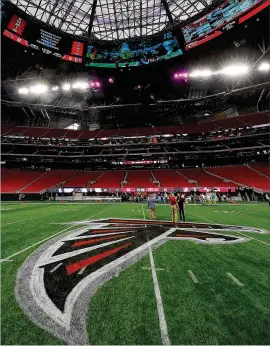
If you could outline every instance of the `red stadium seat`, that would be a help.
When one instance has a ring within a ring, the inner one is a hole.
[[[91,185],[90,187],[97,188],[120,188],[121,186],[121,182],[122,182],[126,172],[124,171],[105,171],[97,181],[97,182]]]
[[[207,173],[202,169],[184,169],[178,171],[182,173],[182,174],[186,176],[189,180],[192,180],[197,181],[197,185],[201,187],[219,187],[223,186],[224,187],[228,187],[232,185],[229,183],[224,183],[221,179],[211,175]]]
[[[270,187],[270,179],[254,171],[247,166],[230,166],[228,167],[218,167],[208,168],[207,170],[221,177],[232,181],[249,187],[253,187],[259,189],[263,191],[269,191]]]
[[[63,170],[65,171],[47,171],[42,174],[39,178],[22,190],[22,192],[27,193],[31,193],[40,192],[49,188],[51,188],[62,183],[69,178],[77,174],[77,171],[67,170]]]
[[[40,176],[45,172],[43,171],[31,171],[15,170],[17,171],[13,171],[6,174],[6,172],[3,177],[2,175],[1,182],[1,192],[4,193],[13,193],[17,192],[22,189]]]
[[[194,184],[187,182],[187,179],[181,175],[175,170],[171,170],[167,169],[169,170],[154,170],[153,172],[157,180],[159,180],[161,185],[160,186],[165,188],[176,187],[195,187],[195,184]]]
[[[91,182],[93,182],[98,179],[98,177],[104,172],[100,171],[91,171],[87,172],[77,172],[77,175],[74,175],[68,182],[64,184],[64,187],[84,187],[88,186],[91,187]]]
[[[125,188],[152,188],[157,187],[157,185],[153,183],[153,179],[154,179],[150,171],[139,171],[135,170],[137,171],[128,171],[127,178],[127,184],[124,185]]]

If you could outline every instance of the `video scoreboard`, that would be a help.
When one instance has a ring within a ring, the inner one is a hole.
[[[145,45],[141,43],[133,44],[125,42],[119,43],[119,50],[108,51],[94,42],[91,45],[85,41],[71,38],[71,36],[43,26],[30,20],[23,18],[23,15],[15,13],[13,7],[8,7],[6,2],[0,2],[1,6],[1,17],[6,17],[2,21],[3,35],[21,45],[57,58],[75,63],[83,63],[87,66],[112,68],[130,66],[139,66],[173,58],[182,55],[186,49],[187,51],[211,40],[221,35],[225,32],[235,27],[264,9],[270,6],[270,0],[227,0],[214,9],[200,18],[183,27],[178,29],[182,31],[185,41],[184,47],[180,47],[177,38],[170,32],[163,34],[163,39],[149,45]]]
[[[263,4],[262,9],[269,6],[269,0],[227,0],[216,8],[207,14],[195,21],[189,24],[181,29],[183,33],[186,44],[186,50],[191,49],[216,37],[222,35],[223,32],[232,29],[236,24],[241,23],[241,17],[239,21],[236,18],[249,11],[259,4]]]
[[[83,58],[85,43],[77,40],[73,40],[66,36],[58,34],[43,28],[35,23],[30,22],[16,14],[13,14],[3,32],[3,35],[20,44],[38,51],[40,51],[45,54],[53,56],[60,59],[76,63],[83,63]]]

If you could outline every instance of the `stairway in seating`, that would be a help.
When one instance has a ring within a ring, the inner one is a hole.
[[[231,182],[238,186],[247,187],[247,186],[240,183],[234,181],[230,179],[228,179],[225,177],[223,177],[208,171],[206,170],[208,169],[204,168],[205,173],[209,174],[210,175],[218,178],[222,180],[222,181],[226,181]]]
[[[123,179],[120,183],[120,184],[121,189],[127,182],[128,171],[126,171],[126,172]]]
[[[258,174],[260,174],[260,175],[269,179],[270,177],[270,176],[267,175],[257,170],[249,165],[247,165],[247,167]]]
[[[191,182],[189,178],[177,170],[175,171],[184,178],[185,178],[185,180],[191,184],[195,184],[196,187],[200,187],[199,183],[197,182],[199,181],[193,181]]]
[[[153,183],[155,183],[159,188],[161,183],[160,182],[155,176],[152,170],[150,172],[153,178]]]
[[[74,177],[74,175],[69,176],[68,178],[66,178],[60,182],[59,182],[56,184],[52,186],[48,186],[48,187],[40,191],[40,193],[44,193],[49,189],[51,189],[55,187],[59,187],[57,186],[64,184],[62,183],[67,183],[70,179]],[[81,174],[82,171],[77,171],[77,175],[76,173],[77,176]]]
[[[104,172],[102,172],[96,179],[95,181],[88,181],[87,184],[87,188],[91,187],[91,185],[97,183],[95,182],[99,182],[98,181],[104,174]]]
[[[39,179],[44,175],[46,174],[46,172],[45,170],[42,174],[32,180],[26,184],[21,188],[17,190],[16,189],[16,193],[20,193],[21,192],[26,188]]]

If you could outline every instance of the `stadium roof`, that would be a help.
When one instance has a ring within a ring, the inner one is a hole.
[[[177,22],[186,21],[206,8],[212,3],[212,0],[12,0],[10,1],[31,16],[68,33],[80,36],[93,36],[98,39],[105,40],[115,40],[128,39],[132,37],[139,37],[148,36],[159,32],[167,26]]]

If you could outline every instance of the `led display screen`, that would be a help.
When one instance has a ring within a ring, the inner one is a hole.
[[[139,66],[146,65],[180,56],[186,50],[192,49],[209,41],[221,35],[226,31],[230,30],[238,24],[243,22],[269,6],[270,0],[227,0],[216,8],[195,21],[181,28],[185,42],[181,47],[179,41],[172,32],[165,32],[163,36],[159,35],[158,38],[152,39],[147,42],[119,42],[115,48],[107,49],[105,44],[101,45],[97,42],[90,43],[76,40],[65,34],[57,33],[53,29],[41,27],[39,23],[23,18],[14,12],[14,8],[6,8],[6,3],[0,2],[1,6],[1,15],[5,13],[6,24],[3,23],[3,30],[2,35],[12,40],[17,43],[48,55],[67,61],[75,63],[83,63],[87,66],[109,68],[120,68],[128,66]]]
[[[205,42],[200,42],[200,40],[207,35],[213,38],[219,36],[219,35],[210,36],[218,29],[220,29],[230,22],[234,19],[261,2],[263,0],[244,0],[240,1],[236,0],[228,0],[204,16],[188,25],[182,28],[183,35],[188,49],[193,48],[196,46]],[[190,42],[196,41],[197,40],[198,44],[194,44],[190,45]],[[227,26],[227,30],[233,27],[233,25]],[[222,30],[218,33],[222,35]]]

